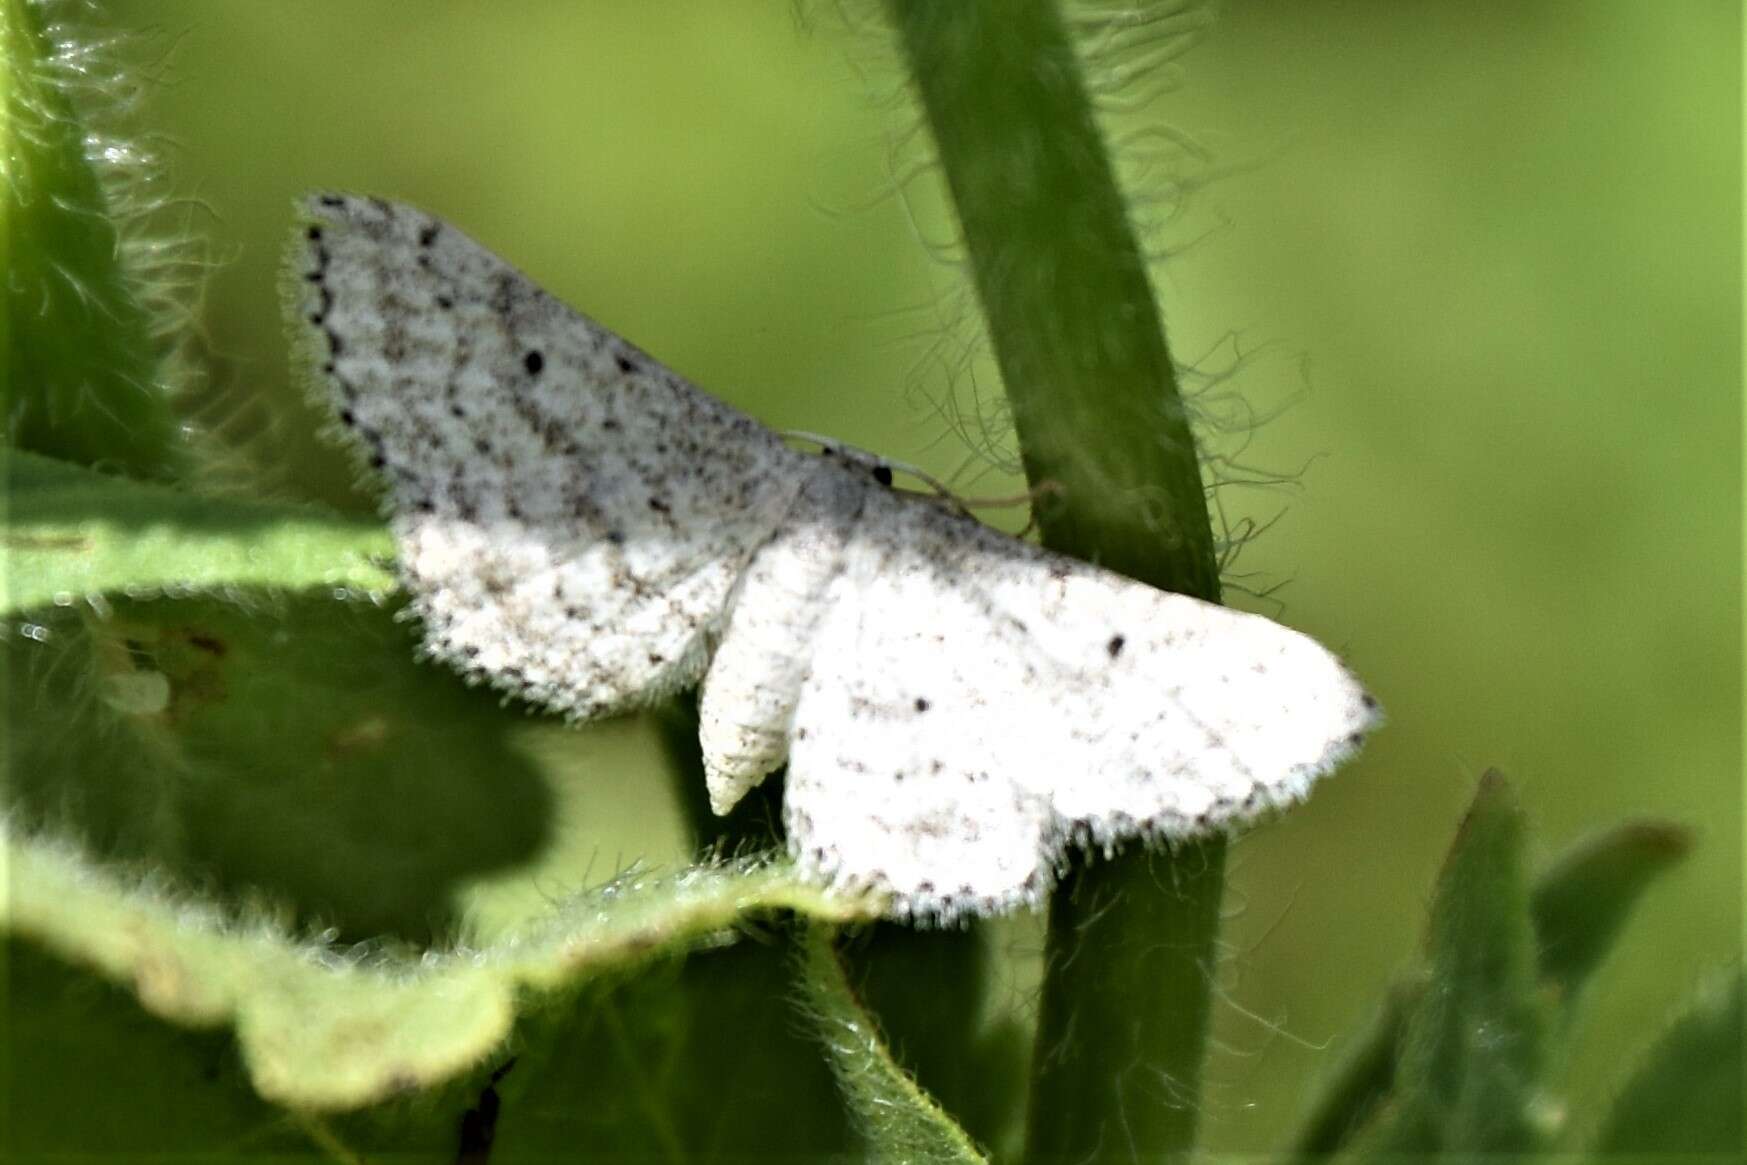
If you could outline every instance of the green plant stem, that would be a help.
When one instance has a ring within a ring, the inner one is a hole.
[[[1216,601],[1218,572],[1197,458],[1148,275],[1063,21],[1051,0],[888,0],[887,7],[938,149],[1031,483],[1057,487],[1036,513],[1046,545],[1164,588]],[[1168,858],[1138,852],[1075,867],[1053,895],[1027,1140],[1031,1160],[1116,1153],[1155,1160],[1186,1156],[1194,1140],[1224,856],[1222,839],[1178,847]]]
[[[970,1165],[987,1161],[961,1127],[903,1070],[854,990],[847,968],[834,947],[835,927],[809,925],[801,938],[802,988],[808,1014],[815,1026],[852,1115],[864,1138],[864,1159],[873,1162],[927,1162],[942,1165]]]

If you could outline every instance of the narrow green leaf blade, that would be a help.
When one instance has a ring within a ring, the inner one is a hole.
[[[1524,817],[1506,780],[1495,771],[1485,774],[1438,880],[1427,933],[1428,981],[1405,1025],[1397,1073],[1396,1108],[1374,1147],[1385,1153],[1441,1153],[1526,1152],[1541,1147],[1549,1131],[1541,1081],[1544,1058],[1544,1007],[1535,981],[1534,948],[1523,865]]]
[[[1537,879],[1529,902],[1538,950],[1537,976],[1562,1006],[1562,1020],[1569,1021],[1579,988],[1605,957],[1644,890],[1682,860],[1691,847],[1691,831],[1672,823],[1648,820],[1624,823],[1569,846]],[[1402,1032],[1423,984],[1416,978],[1394,983],[1382,1007],[1322,1084],[1289,1144],[1301,1158],[1332,1153],[1346,1146],[1383,1107],[1393,1093]]]
[[[897,1065],[871,1018],[855,998],[834,947],[834,927],[814,926],[803,936],[805,1005],[839,1082],[840,1089],[865,1142],[867,1159],[875,1162],[973,1165],[987,1161],[960,1127]]]
[[[1617,1098],[1595,1146],[1597,1154],[1610,1161],[1617,1154],[1714,1154],[1738,1161],[1747,1151],[1744,1116],[1747,1111],[1747,1085],[1743,1069],[1744,1043],[1747,1039],[1744,1012],[1747,984],[1740,969],[1711,986],[1655,1041]]]
[[[302,506],[207,497],[107,475],[30,453],[10,450],[1,455],[7,508],[3,530],[4,571],[0,575],[0,610],[8,614],[105,593],[207,592],[236,587],[303,588],[324,587],[382,595],[396,586],[387,564],[394,558],[393,542],[380,522]]]
[[[1632,821],[1590,836],[1568,847],[1538,879],[1530,903],[1539,952],[1539,974],[1568,1002],[1607,955],[1640,896],[1655,880],[1679,863],[1692,847],[1691,831],[1668,821]]]
[[[1529,901],[1537,948],[1537,976],[1569,1015],[1579,988],[1600,964],[1645,890],[1682,860],[1691,846],[1691,831],[1666,821],[1631,821],[1571,844],[1537,879]],[[1391,987],[1382,1007],[1323,1082],[1290,1143],[1299,1158],[1332,1153],[1345,1147],[1385,1105],[1394,1091],[1401,1035],[1425,985],[1416,978],[1405,978]]]

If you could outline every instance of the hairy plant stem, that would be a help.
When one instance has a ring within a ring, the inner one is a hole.
[[[1152,289],[1067,30],[1053,0],[887,0],[887,9],[933,136],[958,216],[971,272],[1010,402],[1026,472],[1032,484],[1058,487],[1036,513],[1046,545],[1166,589],[1217,601],[1218,570],[1197,458]],[[1138,851],[1077,865],[1053,896],[1025,1152],[1031,1161],[1112,1156],[1160,1160],[1186,1157],[1195,1135],[1224,859],[1224,840],[1212,839],[1157,856]]]

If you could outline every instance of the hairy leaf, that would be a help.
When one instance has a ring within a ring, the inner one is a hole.
[[[469,1069],[502,1045],[527,992],[554,992],[722,937],[748,913],[785,909],[836,921],[867,913],[796,880],[784,864],[740,864],[703,867],[666,877],[632,876],[561,902],[549,917],[487,946],[410,956],[339,949],[291,934],[268,918],[233,912],[169,891],[149,877],[124,878],[62,843],[9,831],[4,838],[9,882],[0,921],[7,933],[130,989],[147,1011],[176,1024],[198,1028],[233,1025],[252,1084],[268,1101],[303,1110],[352,1109],[437,1085]]]
[[[106,143],[84,121],[70,91],[71,83],[92,84],[97,64],[88,47],[59,44],[48,25],[46,5],[8,0],[0,4],[0,70],[6,81],[0,100],[0,228],[5,235],[4,374],[0,376],[0,415],[5,421],[5,444],[142,476],[173,476],[183,454],[162,376],[159,323],[143,303],[111,199],[92,160],[94,148],[100,156],[137,158],[137,150]]]
[[[384,565],[395,553],[386,529],[373,520],[342,516],[313,507],[205,497],[110,476],[26,452],[8,451],[3,456],[7,510],[4,531],[4,613],[13,614],[52,603],[67,605],[95,594],[215,593],[240,587],[321,588],[367,594],[384,594],[396,584]]]

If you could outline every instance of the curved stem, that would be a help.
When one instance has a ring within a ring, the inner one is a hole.
[[[1217,601],[1218,571],[1197,457],[1142,252],[1134,236],[1069,34],[1052,0],[886,0],[959,217],[971,273],[1010,401],[1028,478],[1058,487],[1037,515],[1046,545],[1164,588]],[[1083,1159],[1089,1154],[1180,1160],[1194,1142],[1224,858],[1224,841],[1215,838],[1159,856],[1140,852],[1075,867],[1053,896],[1026,1142],[1030,1160]]]

